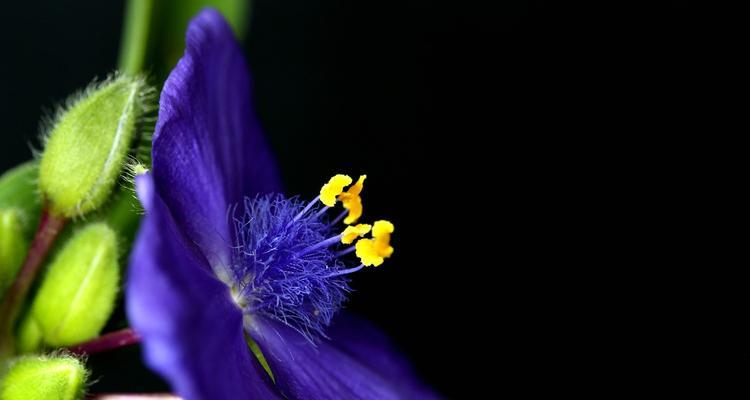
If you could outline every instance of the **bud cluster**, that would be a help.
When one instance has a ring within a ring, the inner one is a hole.
[[[138,144],[150,141],[145,129],[153,122],[154,92],[140,76],[116,75],[85,90],[68,101],[58,112],[44,137],[44,148],[38,159],[19,166],[0,177],[0,323],[0,399],[54,399],[69,400],[81,398],[87,373],[82,361],[55,349],[68,348],[97,338],[113,312],[121,278],[120,263],[121,247],[132,239],[139,217],[130,174],[149,162],[147,154]]]

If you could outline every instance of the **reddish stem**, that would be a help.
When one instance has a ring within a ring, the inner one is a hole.
[[[141,399],[160,400],[181,400],[181,398],[176,396],[172,394],[164,393],[132,394],[125,393],[121,394],[116,394],[95,394],[87,396],[87,400],[137,400]]]
[[[25,259],[12,285],[6,293],[0,306],[0,354],[11,350],[13,327],[24,300],[55,240],[66,224],[66,218],[51,213],[46,203],[40,217],[40,221],[33,240]]]
[[[108,351],[135,344],[139,343],[141,339],[141,336],[131,328],[127,328],[118,331],[112,332],[86,342],[67,348],[71,353],[79,355],[89,355]]]

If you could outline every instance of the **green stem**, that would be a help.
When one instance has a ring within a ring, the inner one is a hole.
[[[119,60],[119,69],[123,72],[130,74],[140,73],[144,66],[148,44],[149,31],[151,24],[151,19],[153,8],[153,0],[129,0],[126,7],[125,22],[124,20]]]

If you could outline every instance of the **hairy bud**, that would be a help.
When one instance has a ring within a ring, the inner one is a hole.
[[[54,213],[68,217],[78,216],[99,208],[109,197],[128,157],[135,139],[139,118],[151,109],[147,100],[152,92],[141,79],[122,75],[116,78],[103,82],[88,90],[59,114],[47,139],[40,163],[39,186]]]

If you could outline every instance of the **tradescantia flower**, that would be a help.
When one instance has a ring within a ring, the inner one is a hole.
[[[252,110],[249,79],[241,52],[226,22],[213,10],[204,10],[191,22],[187,33],[185,54],[169,77],[161,95],[159,117],[153,141],[153,171],[136,177],[137,190],[146,212],[131,258],[126,297],[129,320],[142,337],[146,363],[169,381],[176,393],[186,399],[407,399],[434,398],[433,394],[416,380],[408,362],[395,351],[386,337],[366,322],[349,315],[336,315],[349,293],[349,275],[367,266],[378,266],[394,251],[389,242],[394,225],[386,221],[342,227],[340,219],[351,224],[361,217],[364,175],[357,182],[345,175],[336,175],[322,187],[319,197],[307,202],[283,195],[275,166]],[[328,215],[340,202],[344,211],[332,219]]]

